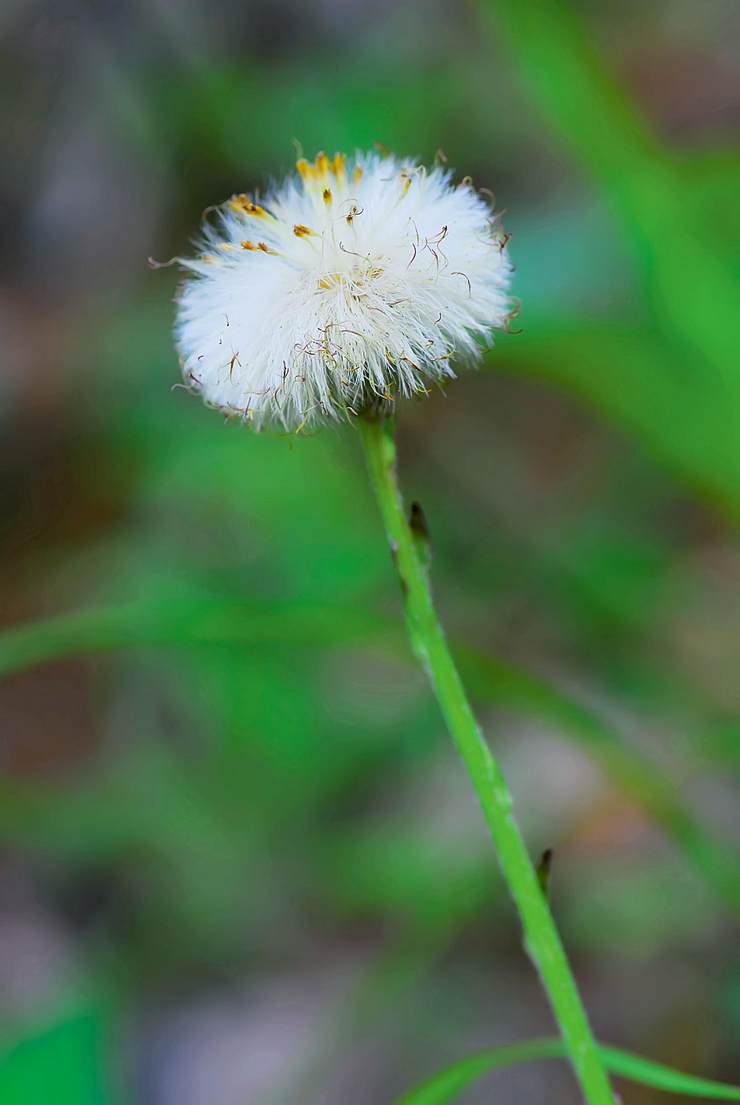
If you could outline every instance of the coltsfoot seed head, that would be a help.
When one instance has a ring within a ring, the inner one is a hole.
[[[297,161],[296,173],[258,199],[236,194],[218,209],[213,223],[206,222],[196,258],[179,260],[189,274],[178,292],[175,334],[186,384],[201,394],[210,406],[260,427],[271,426],[293,431],[360,412],[374,402],[428,392],[429,385],[455,376],[453,367],[474,362],[496,329],[504,329],[512,313],[508,292],[511,270],[504,234],[488,202],[466,180],[455,186],[450,171],[372,153]]]

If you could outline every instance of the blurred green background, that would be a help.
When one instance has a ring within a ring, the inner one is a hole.
[[[457,173],[496,191],[517,269],[521,333],[502,336],[480,371],[398,414],[403,486],[423,503],[433,535],[435,590],[481,718],[509,776],[532,855],[554,847],[553,904],[600,1038],[709,1077],[740,1080],[739,826],[740,492],[738,9],[734,0],[603,1],[242,0],[14,0],[1,9],[4,265],[0,286],[2,466],[0,697],[0,1101],[5,1105],[378,1105],[467,1050],[552,1031],[466,779],[404,641],[395,582],[352,430],[307,437],[258,436],[223,421],[180,390],[170,334],[175,270],[150,272],[145,261],[186,251],[203,207],[292,169],[295,140],[309,153],[382,144],[430,162],[440,147]],[[562,1064],[505,1071],[467,1091],[465,1102],[573,1102],[575,1087]],[[633,1086],[623,1100],[646,1105],[659,1095]]]

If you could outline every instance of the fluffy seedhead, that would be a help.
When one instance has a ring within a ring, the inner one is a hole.
[[[508,291],[511,269],[503,232],[488,200],[466,179],[456,185],[445,167],[426,168],[393,157],[373,153],[298,160],[295,173],[261,197],[238,194],[206,214],[197,257],[179,260],[188,274],[178,293],[175,332],[185,383],[215,408],[260,427],[273,426],[292,431],[361,412],[372,405],[427,392],[430,386],[455,376],[455,368],[475,361],[495,330],[505,328],[512,313]]]

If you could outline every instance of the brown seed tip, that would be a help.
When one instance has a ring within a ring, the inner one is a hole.
[[[413,501],[411,505],[409,519],[409,524],[412,531],[416,536],[428,541],[430,536],[429,529],[424,511],[421,505],[418,501]]]
[[[549,886],[549,882],[552,863],[554,853],[552,848],[547,848],[543,853],[537,866],[536,871],[539,884],[543,894],[547,895]]]

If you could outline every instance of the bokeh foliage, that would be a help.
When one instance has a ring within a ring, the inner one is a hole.
[[[293,439],[250,435],[169,388],[178,372],[169,340],[174,273],[145,271],[145,250],[164,258],[181,250],[205,205],[290,168],[294,138],[308,151],[383,144],[431,160],[439,146],[455,170],[496,189],[512,238],[523,332],[502,336],[479,374],[400,414],[403,481],[432,521],[435,587],[473,695],[511,775],[531,849],[556,846],[554,901],[601,1037],[675,1064],[729,1079],[740,1025],[740,962],[733,936],[740,906],[736,800],[727,783],[738,771],[737,625],[740,387],[737,359],[739,153],[709,136],[669,137],[607,47],[616,14],[549,0],[481,0],[468,6],[389,6],[363,26],[346,12],[309,34],[290,3],[278,9],[297,26],[241,25],[228,4],[214,6],[237,28],[232,41],[213,35],[205,6],[157,5],[131,14],[133,33],[85,16],[72,30],[76,116],[126,171],[86,216],[109,262],[78,273],[63,235],[44,275],[28,260],[16,296],[58,336],[40,349],[27,337],[41,383],[2,394],[4,429],[22,463],[8,470],[5,600],[10,614],[0,650],[8,691],[0,821],[9,867],[33,888],[34,908],[64,938],[64,962],[33,992],[0,1008],[6,1055],[0,1066],[0,1101],[169,1104],[154,1029],[187,996],[253,986],[283,964],[303,979],[309,964],[352,964],[342,1004],[321,1006],[311,1054],[282,1064],[264,1101],[312,1100],[361,1039],[380,1039],[383,1072],[367,1082],[368,1101],[381,1099],[478,1042],[548,1029],[486,841],[436,712],[402,638],[392,573],[351,430]],[[12,30],[4,83],[29,80],[19,111],[33,117],[48,77],[21,69]],[[656,977],[691,959],[703,964],[662,1008],[650,1004]],[[660,5],[630,15],[660,54]],[[551,1077],[548,1100],[568,1100],[569,1084]],[[28,228],[28,254],[42,241],[43,219]],[[149,1045],[158,1074],[140,1077]],[[148,227],[140,258],[125,250]]]

